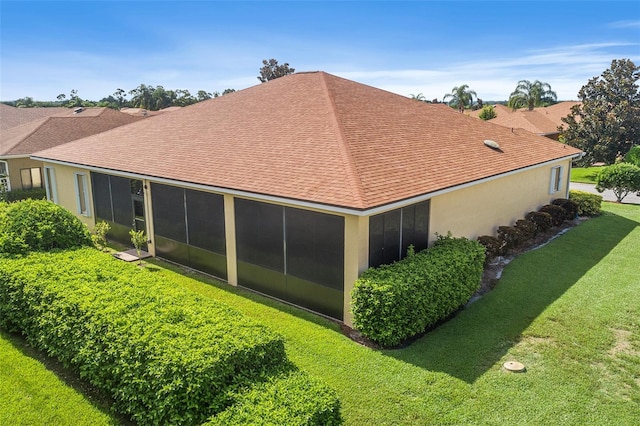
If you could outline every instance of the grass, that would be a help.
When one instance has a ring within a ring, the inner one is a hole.
[[[71,376],[66,376],[64,370],[55,365],[32,349],[25,346],[22,340],[0,330],[0,425],[112,425],[119,424],[117,420],[107,414],[103,404],[86,396],[92,392]],[[57,371],[59,375],[52,372]]]
[[[240,289],[231,288],[196,274],[189,274],[152,259],[149,263],[156,273],[175,279],[183,286],[206,296],[221,300],[278,331],[285,337],[288,356],[297,366],[330,385],[339,393],[345,425],[509,424],[618,425],[640,424],[640,275],[636,264],[640,254],[640,207],[605,203],[603,216],[585,222],[543,248],[524,254],[508,265],[498,286],[447,323],[426,335],[405,349],[377,351],[358,345],[343,335],[334,322]],[[513,360],[521,362],[527,367],[526,373],[508,373],[502,367],[503,362]],[[78,408],[71,402],[64,411],[72,417]],[[47,416],[47,407],[39,405],[36,418]],[[4,387],[0,399],[13,387]],[[12,363],[22,363],[19,355]],[[108,418],[95,424],[108,424]]]
[[[596,167],[588,167],[584,168],[574,167],[571,169],[570,182],[584,183],[595,184],[598,173],[602,170],[602,167]]]

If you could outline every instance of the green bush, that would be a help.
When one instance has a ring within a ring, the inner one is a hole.
[[[553,223],[552,218],[550,214],[545,212],[530,212],[526,214],[525,219],[533,222],[536,226],[536,235],[542,233],[546,232],[551,229]]]
[[[574,220],[578,215],[578,205],[575,201],[568,199],[554,199],[552,202],[553,205],[559,206],[563,208],[565,212],[565,220]]]
[[[628,194],[640,191],[640,167],[629,163],[619,163],[603,168],[596,179],[596,190],[602,192],[606,189],[612,190],[618,202],[621,202]]]
[[[187,291],[172,282],[157,279],[155,273],[118,260],[92,247],[74,250],[32,253],[26,256],[4,259],[0,263],[0,327],[23,333],[30,344],[78,370],[81,376],[94,386],[110,394],[114,401],[114,411],[128,415],[139,424],[199,424],[234,403],[233,393],[289,368],[282,338],[271,331],[223,304]]]
[[[640,167],[640,145],[634,145],[625,156],[624,161],[626,162],[637,166]]]
[[[497,236],[498,240],[502,242],[504,246],[505,251],[513,249],[519,246],[525,239],[522,233],[518,228],[511,226],[499,226],[497,230]]]
[[[29,199],[40,200],[46,200],[46,190],[42,188],[33,188],[35,189],[23,190],[15,190],[4,192],[0,190],[0,201],[13,202]]]
[[[485,105],[480,112],[478,117],[482,120],[485,121],[490,120],[497,117],[497,114],[494,107],[491,105]]]
[[[392,347],[427,330],[427,328],[448,317],[466,303],[480,285],[485,257],[485,249],[480,243],[462,238],[439,237],[432,247],[417,254],[411,254],[401,261],[391,264],[369,269],[356,281],[352,294],[352,309],[355,327],[366,337],[386,347]]]
[[[29,251],[45,251],[57,248],[65,248],[78,247],[92,244],[90,233],[85,225],[69,211],[55,204],[45,200],[33,200],[29,199],[7,204],[2,210],[0,216],[0,253],[23,254]]]
[[[285,425],[290,426],[327,426],[338,425],[342,423],[340,415],[340,403],[334,391],[323,384],[298,371],[283,377],[278,377],[267,382],[262,383],[240,396],[236,403],[207,422],[205,426],[243,426],[247,425],[260,426],[266,425],[275,426]]]
[[[569,195],[569,199],[573,201],[577,204],[578,216],[595,216],[600,215],[601,211],[601,205],[603,197],[597,194],[593,194],[588,192],[575,190],[570,190]]]
[[[542,206],[539,210],[539,212],[547,213],[551,216],[552,226],[558,226],[562,224],[565,220],[567,215],[566,210],[560,206],[550,204]]]

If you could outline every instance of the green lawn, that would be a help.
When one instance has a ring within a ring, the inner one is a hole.
[[[47,366],[41,361],[45,359],[32,349],[25,347],[22,341],[0,330],[0,425],[102,425],[119,424],[116,420],[98,408],[102,404],[88,396],[91,392],[72,376],[67,375],[57,366],[47,361]],[[55,370],[61,373],[59,377],[50,370]]]
[[[595,184],[596,182],[597,175],[603,167],[589,167],[583,168],[573,167],[571,170],[571,174],[570,178],[571,182],[584,183],[588,183]]]
[[[603,216],[585,222],[543,248],[527,253],[507,266],[498,287],[447,323],[426,335],[405,349],[377,351],[356,344],[342,334],[338,325],[300,310],[191,274],[179,276],[169,268],[156,270],[156,274],[166,274],[192,290],[223,301],[277,330],[285,337],[288,356],[298,366],[335,388],[340,396],[345,425],[491,424],[640,425],[640,275],[637,264],[640,253],[640,206],[606,204]],[[91,410],[90,402],[67,397],[59,399],[59,410],[71,419],[80,408]],[[521,361],[528,369],[523,373],[508,373],[502,367],[503,363],[512,360]],[[41,412],[33,418],[44,418],[51,414],[45,405],[30,408]],[[11,364],[26,364],[32,360],[16,353]],[[32,389],[23,398],[36,397],[47,389]],[[60,382],[54,376],[40,380],[44,388],[47,381]],[[15,379],[19,372],[7,375],[19,385],[24,379]],[[0,401],[12,389],[5,386],[0,394]],[[106,424],[111,420],[98,418],[93,424]],[[28,424],[47,424],[52,422],[29,420]],[[6,345],[0,349],[0,358],[5,357]],[[43,366],[25,366],[39,371]],[[0,409],[0,424],[4,424],[3,413]]]

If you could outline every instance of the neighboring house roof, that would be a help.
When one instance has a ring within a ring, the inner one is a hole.
[[[136,108],[124,107],[120,109],[120,112],[135,116],[142,116],[144,117],[154,115],[158,115],[164,113],[178,110],[183,107],[177,106],[169,107],[159,110],[155,111],[151,111],[143,108]]]
[[[0,104],[0,131],[3,131],[7,129],[27,123],[31,121],[66,112],[68,108],[61,107],[43,108],[18,108],[4,104]]]
[[[559,133],[558,128],[566,125],[560,119],[569,115],[573,106],[580,103],[575,101],[565,101],[546,107],[538,107],[530,111],[526,108],[514,110],[503,105],[498,104],[494,106],[497,114],[496,118],[489,120],[489,122],[506,127],[517,129],[517,128],[541,135],[550,135]],[[470,115],[477,118],[481,110],[475,110]]]
[[[449,188],[554,160],[578,155],[581,151],[527,132],[516,131],[468,117],[444,105],[424,103],[322,72],[307,72],[294,74],[145,120],[37,153],[36,158],[204,185],[231,190],[363,210]],[[487,138],[499,143],[501,151],[490,149],[483,142]]]
[[[27,155],[68,142],[138,121],[142,117],[133,117],[108,108],[97,108],[69,109],[65,108],[63,111],[51,116],[30,121],[24,124],[3,130],[0,136],[0,156]]]

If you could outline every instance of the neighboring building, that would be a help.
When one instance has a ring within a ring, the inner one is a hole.
[[[42,162],[30,159],[29,156],[35,152],[98,133],[117,127],[138,121],[143,117],[136,117],[107,108],[50,108],[50,112],[48,108],[16,108],[4,105],[1,110],[0,122],[2,127],[0,138],[0,183],[5,189],[12,190],[42,188],[44,180],[43,176]]]
[[[556,140],[558,140],[560,133],[559,127],[564,127],[567,125],[560,120],[569,115],[573,106],[580,103],[575,101],[565,101],[546,107],[537,107],[530,111],[526,108],[514,110],[504,105],[499,104],[493,105],[497,114],[496,118],[489,120],[489,122],[513,129],[521,129]],[[481,110],[477,110],[470,113],[469,115],[477,118]]]
[[[4,131],[10,128],[18,126],[36,120],[67,112],[69,108],[60,107],[42,108],[44,107],[24,108],[19,108],[0,103],[0,131]]]
[[[367,268],[403,258],[409,245],[422,250],[440,234],[470,237],[493,233],[497,226],[510,224],[553,199],[567,197],[571,161],[582,152],[546,138],[473,119],[446,106],[424,103],[321,72],[297,73],[230,94],[37,153],[32,158],[44,162],[52,199],[76,213],[90,228],[99,220],[112,224],[111,237],[127,242],[129,228],[144,229],[149,237],[148,251],[155,255],[222,278],[233,285],[241,285],[350,323],[350,294],[355,280]],[[497,141],[499,149],[488,147],[485,140]]]

